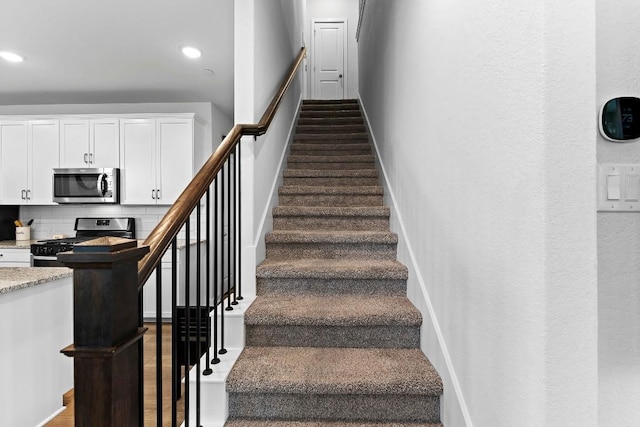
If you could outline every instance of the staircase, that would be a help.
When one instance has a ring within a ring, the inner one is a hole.
[[[370,427],[440,427],[440,400],[442,381],[419,347],[422,316],[406,297],[407,268],[396,260],[397,235],[389,230],[389,208],[383,206],[383,189],[379,185],[374,160],[357,100],[343,101],[304,101],[282,186],[279,191],[279,205],[273,212],[274,231],[266,236],[266,260],[257,268],[257,297],[245,314],[246,346],[227,378],[229,398],[229,417],[226,427],[317,427],[321,426]]]

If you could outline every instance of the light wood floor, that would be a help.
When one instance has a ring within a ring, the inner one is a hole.
[[[155,374],[156,368],[155,348],[156,342],[156,331],[155,324],[145,324],[149,329],[143,338],[144,346],[144,377],[145,381],[144,392],[145,427],[152,427],[157,425]],[[171,324],[164,324],[162,330],[162,360],[163,382],[162,386],[163,404],[163,426],[171,426]],[[63,397],[63,404],[67,407],[60,415],[46,425],[45,427],[74,427],[73,389]],[[182,398],[178,402],[178,416],[177,425],[182,424],[184,417],[184,406]]]

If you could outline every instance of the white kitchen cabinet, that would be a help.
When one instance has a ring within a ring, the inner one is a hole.
[[[8,249],[0,249],[0,267],[30,267],[32,264],[32,257],[29,248],[24,248]]]
[[[60,167],[67,168],[119,168],[119,119],[65,119],[60,121]]]
[[[120,124],[121,203],[121,204],[166,205],[173,204],[178,196],[184,189],[193,177],[194,127],[194,118],[176,117],[160,117],[158,118],[130,119],[121,119]]]
[[[52,169],[59,167],[59,120],[32,120],[30,121],[0,122],[0,203],[20,205],[28,204],[41,205],[52,205]]]

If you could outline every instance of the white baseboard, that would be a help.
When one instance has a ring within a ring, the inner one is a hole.
[[[460,384],[456,374],[440,324],[436,315],[424,280],[412,246],[411,240],[404,224],[402,213],[398,206],[394,191],[391,187],[388,175],[380,155],[380,150],[373,131],[363,101],[358,93],[359,99],[366,125],[375,150],[375,156],[383,178],[383,186],[391,201],[391,208],[396,218],[399,230],[392,230],[398,233],[400,238],[398,244],[404,246],[409,257],[407,261],[409,270],[414,273],[418,285],[417,290],[424,301],[421,301],[426,309],[426,313],[422,313],[424,317],[428,317],[431,322],[432,329],[436,336],[441,356],[446,368],[446,373],[440,373],[444,380],[448,377],[453,388],[456,402],[466,427],[473,427],[470,414],[464,398]],[[426,354],[429,349],[421,348]],[[452,425],[443,420],[446,425]],[[447,384],[445,380],[445,393]],[[410,281],[412,275],[409,275]],[[446,413],[449,411],[440,411]]]

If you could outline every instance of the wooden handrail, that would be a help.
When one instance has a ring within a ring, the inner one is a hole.
[[[302,47],[281,85],[258,124],[243,124],[235,125],[227,135],[219,146],[202,167],[144,242],[150,249],[149,253],[138,263],[138,286],[142,287],[159,263],[162,256],[198,204],[232,152],[242,137],[247,135],[254,136],[262,135],[266,132],[276,113],[278,108],[295,77],[306,54],[306,48]]]

